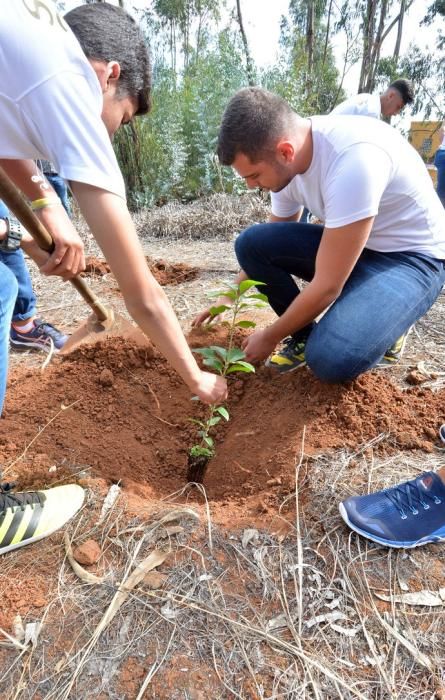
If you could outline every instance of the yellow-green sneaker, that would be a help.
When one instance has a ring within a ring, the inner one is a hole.
[[[265,365],[276,370],[281,373],[293,371],[306,364],[305,357],[305,341],[299,341],[291,337],[290,337],[286,339],[285,338],[283,346],[278,352],[272,355],[266,360]]]
[[[406,332],[396,340],[390,348],[386,351],[384,356],[378,364],[377,366],[390,366],[398,363],[400,360],[404,352],[409,333],[410,333],[413,327],[412,325]]]
[[[84,498],[84,491],[79,485],[63,485],[46,490],[15,493],[9,484],[0,484],[0,555],[47,537],[67,523],[82,506]]]

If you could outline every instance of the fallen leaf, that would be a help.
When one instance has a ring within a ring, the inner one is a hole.
[[[440,591],[436,593],[428,590],[420,590],[422,591],[390,595],[375,593],[375,596],[381,600],[388,602],[403,603],[411,605],[415,605],[435,607],[444,605],[445,599],[441,596]]]

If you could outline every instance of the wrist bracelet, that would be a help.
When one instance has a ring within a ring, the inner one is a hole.
[[[30,205],[32,210],[35,211],[42,209],[48,206],[53,206],[61,204],[60,198],[56,197],[44,197],[46,198],[41,198],[31,201]]]

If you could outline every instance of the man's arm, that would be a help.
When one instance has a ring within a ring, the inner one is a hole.
[[[124,201],[119,196],[83,183],[73,182],[72,189],[82,212],[92,232],[107,260],[122,292],[129,313],[143,331],[159,349],[193,392],[208,403],[214,403],[224,400],[227,394],[225,381],[222,377],[200,370],[188,346],[177,318],[164,292],[152,275],[147,264],[130,215]]]
[[[282,316],[264,330],[257,331],[247,338],[244,344],[247,360],[258,361],[265,359],[282,339],[304,327],[330,306],[341,293],[344,285],[351,273],[366,243],[372,228],[374,217],[370,217],[345,226],[333,229],[325,228],[316,258],[315,273],[313,279],[300,293]]]
[[[51,255],[42,253],[36,244],[26,238],[23,247],[30,256],[38,263],[43,274],[60,275],[66,279],[74,276],[85,268],[84,249],[83,244],[61,203],[53,206],[47,206],[35,212],[54,240],[55,248]],[[42,198],[50,197],[56,199],[57,195],[49,183],[44,179],[46,186],[44,190],[40,187],[41,182],[32,180],[33,176],[39,175],[44,178],[32,160],[22,160],[0,159],[0,165],[25,196],[31,201]]]

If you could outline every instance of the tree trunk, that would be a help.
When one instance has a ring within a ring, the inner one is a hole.
[[[246,60],[246,70],[248,82],[249,86],[255,86],[255,78],[253,62],[251,56],[248,43],[246,34],[244,28],[240,0],[236,0],[237,10],[237,18],[239,26],[244,48]]]
[[[398,62],[400,54],[401,42],[403,30],[403,25],[406,8],[406,0],[401,0],[400,6],[400,10],[398,22],[397,35],[396,42],[393,55],[395,66]]]
[[[307,62],[308,72],[307,80],[309,86],[313,69],[314,44],[315,30],[315,8],[313,0],[309,0],[307,7],[306,41]]]
[[[326,62],[327,54],[327,50],[329,42],[330,36],[330,29],[332,10],[333,0],[330,0],[329,5],[327,23],[325,36],[325,40],[323,54],[322,65],[324,66]]]
[[[371,55],[373,46],[376,8],[379,0],[367,0],[367,7],[364,20],[363,33],[363,53],[358,93],[365,92],[371,65]]]

